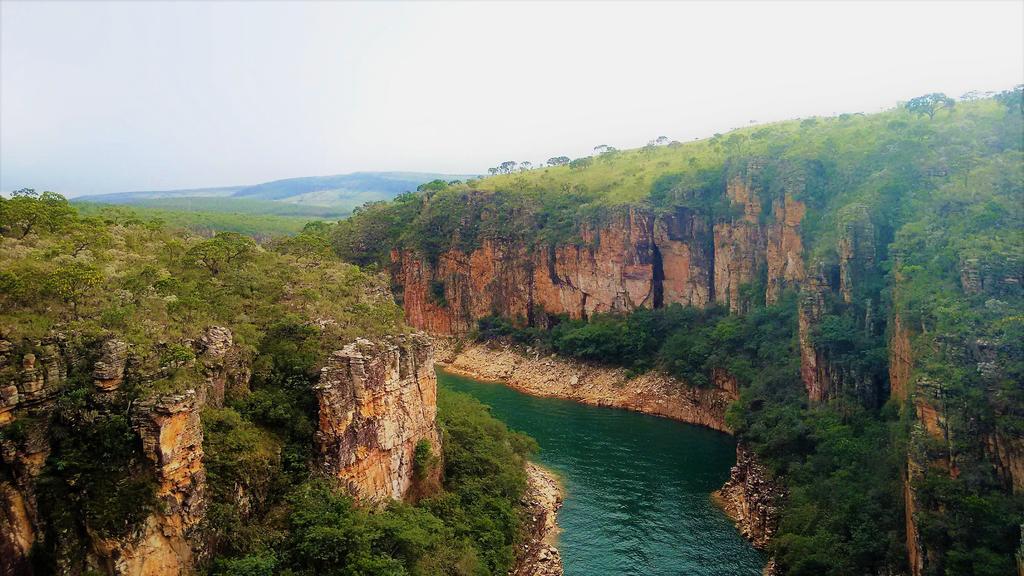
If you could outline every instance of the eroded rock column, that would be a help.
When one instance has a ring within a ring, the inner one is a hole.
[[[417,478],[414,459],[417,444],[426,440],[435,456],[441,454],[441,441],[436,422],[436,375],[434,371],[433,352],[429,337],[417,334],[372,341],[359,339],[333,354],[324,368],[315,390],[319,404],[319,428],[316,439],[322,465],[327,473],[342,480],[354,495],[370,500],[405,499],[416,483],[429,478]],[[429,474],[436,479],[440,473],[440,467],[435,465]]]

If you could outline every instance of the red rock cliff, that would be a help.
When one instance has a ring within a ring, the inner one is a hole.
[[[541,324],[546,314],[563,314],[579,319],[596,313],[660,307],[674,303],[702,306],[721,302],[737,312],[747,305],[740,288],[764,282],[765,300],[774,303],[785,288],[797,288],[805,277],[800,226],[806,208],[788,191],[772,201],[767,219],[760,193],[748,178],[732,178],[725,192],[738,215],[713,219],[700,211],[681,207],[661,215],[637,207],[613,211],[603,224],[582,226],[579,242],[550,246],[486,239],[469,254],[452,248],[431,262],[410,251],[392,251],[392,276],[409,324],[437,335],[466,334],[480,317],[497,314],[524,324]]]

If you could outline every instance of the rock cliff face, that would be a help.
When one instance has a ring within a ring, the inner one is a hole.
[[[526,470],[528,487],[521,501],[526,508],[527,527],[525,541],[519,551],[515,568],[510,572],[511,576],[560,576],[564,574],[560,553],[556,547],[557,537],[560,531],[557,521],[557,513],[562,504],[564,491],[557,477],[550,471],[532,462],[526,462]]]
[[[971,466],[991,466],[1008,491],[1016,494],[1024,490],[1024,440],[1017,436],[1007,435],[997,427],[981,435],[983,445],[979,447],[984,456],[983,460],[964,459],[957,451],[956,434],[978,433],[951,422],[951,410],[956,410],[957,402],[948,400],[942,383],[915,373],[915,351],[913,345],[913,332],[897,312],[892,323],[893,328],[889,348],[889,365],[892,398],[913,415],[906,465],[902,478],[904,495],[907,558],[911,576],[920,576],[929,572],[937,563],[934,550],[930,550],[923,540],[919,526],[922,504],[917,491],[926,474],[947,474],[953,479],[970,472]],[[984,346],[975,342],[972,353],[985,358]],[[983,376],[990,368],[985,361],[977,362],[977,368]],[[951,343],[938,343],[945,347],[959,347]]]
[[[146,518],[123,538],[105,538],[86,529],[81,557],[60,558],[62,570],[75,574],[85,567],[108,574],[155,575],[191,574],[196,561],[201,560],[205,546],[199,530],[206,508],[200,411],[206,401],[221,402],[226,383],[247,386],[249,374],[247,359],[235,345],[230,330],[211,326],[192,347],[206,382],[181,394],[150,396],[125,404],[123,388],[126,382],[140,384],[166,377],[165,368],[147,373],[139,370],[139,355],[126,342],[110,337],[93,345],[71,346],[61,335],[42,340],[18,342],[0,341],[0,438],[0,549],[0,574],[31,574],[26,556],[34,544],[42,545],[47,521],[40,513],[36,495],[37,481],[51,453],[51,418],[56,408],[53,397],[68,384],[71,371],[92,382],[94,409],[101,415],[123,404],[130,406],[130,422],[157,481],[158,510]]]
[[[191,574],[196,559],[202,556],[205,546],[198,532],[206,511],[206,481],[202,450],[203,433],[200,418],[201,406],[193,389],[185,393],[148,399],[134,405],[132,413],[132,423],[141,440],[144,454],[155,468],[157,483],[156,495],[160,505],[157,512],[151,514],[133,534],[123,539],[94,539],[91,543],[91,564],[108,574],[155,576]]]
[[[210,327],[190,344],[195,359],[180,361],[199,378],[188,389],[175,393],[156,393],[129,400],[128,393],[168,375],[168,366],[143,371],[145,352],[115,338],[71,347],[61,338],[15,343],[0,339],[0,493],[0,575],[32,574],[28,554],[35,545],[51,545],[59,552],[59,571],[77,575],[87,569],[110,575],[169,576],[193,574],[208,559],[209,539],[203,528],[208,504],[201,415],[204,406],[221,406],[226,395],[246,394],[251,370],[248,356],[235,344],[230,330],[222,327]],[[419,334],[374,342],[359,340],[332,355],[315,390],[320,401],[320,431],[318,436],[324,468],[345,481],[356,495],[375,500],[408,497],[415,487],[418,495],[438,483],[441,467],[436,464],[419,476],[414,462],[418,442],[427,440],[434,455],[440,455],[440,436],[436,424],[436,384],[430,340]],[[121,537],[104,536],[83,523],[82,534],[63,542],[46,542],[49,520],[40,510],[36,495],[38,479],[47,465],[53,443],[53,417],[59,412],[53,397],[70,382],[84,382],[94,416],[127,413],[141,452],[139,458],[152,473],[158,506]]]
[[[803,185],[799,178],[782,193],[766,202],[751,177],[760,168],[755,165],[743,176],[732,178],[724,191],[737,215],[710,217],[706,212],[682,207],[660,214],[639,207],[613,211],[602,224],[582,226],[578,242],[552,246],[528,245],[489,239],[469,253],[451,249],[431,262],[410,251],[396,250],[392,253],[392,280],[401,296],[408,323],[433,334],[454,335],[467,333],[481,317],[496,314],[524,323],[542,325],[547,314],[565,314],[572,318],[584,318],[596,313],[660,307],[675,303],[703,307],[716,302],[738,312],[750,304],[742,292],[744,286],[763,286],[765,300],[775,302],[784,289],[798,287],[806,275],[800,227],[806,208],[794,195]]]
[[[758,549],[765,549],[777,530],[779,515],[786,496],[784,488],[772,480],[770,475],[744,444],[737,445],[737,464],[731,469],[730,478],[722,488],[712,496],[715,500],[737,524],[742,534]]]
[[[436,423],[436,378],[430,340],[423,335],[409,335],[376,342],[360,339],[334,353],[322,371],[320,380],[315,389],[319,403],[319,429],[316,435],[321,462],[326,472],[343,480],[356,495],[373,500],[404,499],[418,480],[414,460],[417,444],[426,440],[435,456],[441,453],[440,435]],[[438,475],[441,468],[435,466],[430,474]]]

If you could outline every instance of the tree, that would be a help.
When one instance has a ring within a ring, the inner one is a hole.
[[[593,149],[596,154],[601,154],[609,148],[609,146],[605,144],[600,144],[602,145],[595,146]]]
[[[660,136],[656,138],[655,143],[658,145],[664,145],[669,143],[669,138],[665,136]]]
[[[65,245],[71,256],[75,257],[85,250],[90,248],[94,252],[110,245],[112,237],[106,225],[99,218],[91,217],[77,220],[69,224],[64,228],[62,236]]]
[[[577,159],[573,160],[569,163],[569,167],[575,169],[583,169],[589,166],[593,163],[593,157],[582,157]]]
[[[24,238],[30,233],[41,228],[45,229],[50,232],[55,232],[74,219],[74,210],[63,196],[53,192],[45,191],[39,195],[34,189],[25,188],[14,192],[11,199],[0,199],[0,231],[12,233],[18,238]]]
[[[438,191],[446,189],[448,187],[448,183],[442,179],[436,179],[429,182],[421,184],[417,187],[417,191]]]
[[[1010,110],[1016,109],[1024,114],[1024,84],[1013,87],[1013,89],[1007,90],[995,95],[995,99]]]
[[[74,318],[78,318],[78,307],[83,297],[102,282],[103,277],[99,270],[93,266],[79,262],[72,262],[60,266],[50,273],[46,282],[47,289],[67,304],[71,304]]]
[[[547,164],[550,166],[560,166],[565,165],[570,163],[570,158],[563,156],[556,157],[552,157],[547,160]]]
[[[498,174],[498,168],[494,167],[490,167],[492,168],[488,168],[488,172],[490,175],[494,175]]]
[[[508,174],[513,173],[517,165],[516,161],[505,161],[500,164],[498,168],[500,173],[504,174]]]
[[[527,161],[523,161],[519,163],[519,167],[520,171],[527,171],[533,168],[533,166],[531,162]]]
[[[955,101],[943,93],[932,93],[914,98],[907,102],[905,106],[908,111],[917,115],[927,115],[930,119],[934,118],[935,113],[942,109],[952,109],[955,105]]]
[[[993,96],[995,94],[993,92],[985,91],[980,91],[972,90],[960,96],[960,100],[967,102],[980,100],[988,98]]]
[[[234,232],[221,232],[212,238],[195,245],[186,253],[189,260],[206,268],[213,276],[217,276],[226,269],[245,260],[255,251],[255,242],[250,238]]]

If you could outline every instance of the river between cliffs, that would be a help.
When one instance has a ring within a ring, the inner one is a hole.
[[[533,436],[542,448],[535,460],[560,474],[567,494],[557,520],[562,529],[558,543],[567,576],[641,575],[736,576],[759,576],[765,559],[740,536],[728,518],[710,501],[709,493],[723,485],[735,460],[735,445],[731,437],[703,428],[624,410],[595,407],[564,400],[533,397],[498,384],[482,382],[438,371],[439,386],[471,395],[492,408],[492,414],[512,428]]]

